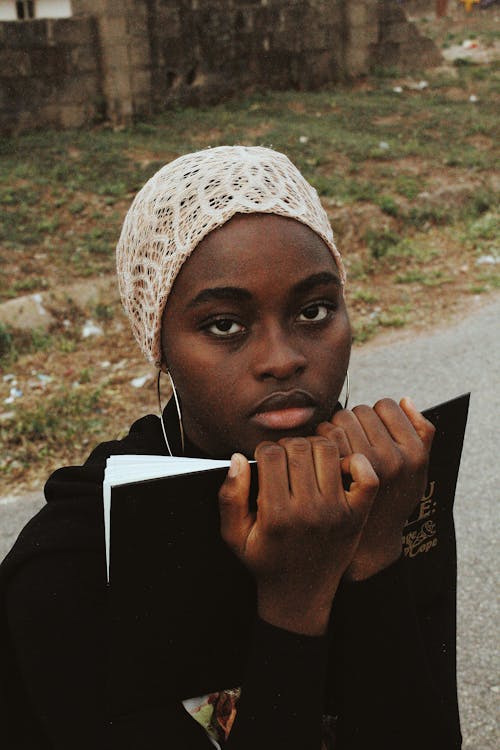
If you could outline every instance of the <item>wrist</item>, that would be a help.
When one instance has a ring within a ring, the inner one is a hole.
[[[345,580],[354,582],[364,580],[373,576],[392,565],[401,557],[402,551],[402,538],[400,534],[397,539],[379,546],[374,549],[359,549],[347,569],[344,575]]]
[[[271,625],[296,634],[312,636],[322,636],[327,632],[331,609],[337,586],[332,590],[330,589],[327,593],[313,594],[302,596],[292,592],[281,594],[263,589],[258,590],[258,614],[261,619]]]

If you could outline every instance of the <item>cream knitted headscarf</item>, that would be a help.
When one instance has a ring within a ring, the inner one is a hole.
[[[343,284],[346,278],[340,255],[335,245],[332,230],[317,193],[285,155],[264,147],[221,146],[185,155],[161,168],[140,190],[127,213],[117,247],[117,267],[119,287],[123,305],[131,323],[134,335],[147,359],[158,367],[161,363],[161,327],[163,310],[176,277],[183,264],[199,243],[208,233],[226,223],[237,213],[270,213],[298,220],[309,227],[322,238],[334,256]]]

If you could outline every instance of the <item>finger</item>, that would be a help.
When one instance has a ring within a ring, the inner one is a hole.
[[[374,409],[366,405],[360,405],[353,408],[353,412],[358,420],[371,446],[381,450],[386,446],[392,446],[394,442],[392,437],[386,427],[384,423]]]
[[[373,408],[384,424],[394,441],[402,445],[406,445],[410,442],[416,442],[418,439],[418,435],[412,423],[403,409],[394,401],[386,398],[379,401],[375,404]]]
[[[352,481],[349,490],[344,493],[347,502],[351,510],[359,521],[363,523],[367,518],[379,488],[379,481],[374,469],[368,459],[363,454],[355,453],[342,459],[341,463],[342,473],[351,475]]]
[[[311,444],[306,438],[290,438],[280,441],[280,445],[285,449],[287,458],[288,474],[292,498],[298,499],[302,502],[306,499],[311,499],[318,493],[318,485],[316,476]]]
[[[262,523],[272,525],[279,524],[279,520],[287,515],[290,502],[290,492],[286,453],[283,447],[276,443],[264,442],[256,446],[255,455],[257,462],[259,489],[257,501],[258,507],[258,518]]]
[[[231,457],[231,465],[225,480],[219,491],[219,505],[221,521],[221,533],[224,540],[232,547],[238,549],[243,549],[247,538],[254,521],[254,516],[249,510],[249,502],[250,480],[251,476],[249,463],[243,455],[236,453]]]
[[[435,427],[430,421],[426,419],[416,407],[413,401],[408,397],[404,397],[400,402],[400,406],[408,418],[416,432],[424,444],[427,451],[430,451],[435,432]]]
[[[352,411],[344,409],[337,412],[334,416],[332,420],[333,425],[342,428],[348,437],[351,448],[351,453],[361,453],[368,454],[372,446],[360,422]]]
[[[321,495],[327,495],[339,487],[341,477],[340,466],[340,458],[338,445],[334,442],[318,436],[310,439],[314,463],[317,484]]]
[[[332,425],[330,422],[324,422],[319,425],[317,429],[317,434],[336,444],[339,452],[340,457],[341,457],[351,454],[353,451],[347,435],[343,429],[337,426]]]

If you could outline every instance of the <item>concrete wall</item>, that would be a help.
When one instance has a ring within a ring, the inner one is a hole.
[[[422,40],[413,24],[409,24],[395,0],[72,0],[74,16],[70,19],[0,23],[0,38],[5,42],[0,57],[0,130],[23,129],[49,124],[62,127],[77,126],[101,114],[114,123],[125,123],[135,116],[144,116],[175,104],[198,104],[215,102],[236,92],[258,88],[288,88],[311,89],[368,73],[374,64],[421,64],[423,48],[431,65],[433,42]]]
[[[311,89],[340,79],[344,76],[341,37],[342,23],[341,4],[327,0],[269,0],[265,2],[258,0],[207,0],[202,3],[182,2],[157,4],[157,17],[150,27],[151,52],[152,100],[155,110],[177,101],[193,103],[212,101],[243,89],[260,87]]]
[[[19,22],[0,22],[0,127],[4,133],[36,128],[46,125],[60,127],[77,127],[96,118],[102,109],[102,97],[100,79],[97,33],[95,21],[89,17],[62,19],[42,19]]]
[[[402,7],[389,0],[379,3],[379,35],[378,40],[372,51],[372,64],[387,67],[397,67],[403,70],[421,69],[423,66],[428,68],[439,65],[443,62],[441,54],[432,40],[421,35],[415,24],[409,22]]]

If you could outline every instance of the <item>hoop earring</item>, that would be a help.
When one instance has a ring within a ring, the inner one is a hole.
[[[163,411],[161,399],[161,393],[160,382],[162,371],[163,370],[159,369],[157,379],[157,391],[159,415],[163,434],[166,446],[170,456],[173,457],[173,455],[167,435],[163,415]],[[176,407],[178,417],[182,453],[183,455],[185,451],[184,432],[181,411],[176,389],[170,372],[167,369],[166,373],[169,378]]]
[[[349,401],[350,391],[350,380],[349,373],[348,369],[346,373],[345,386],[345,398],[343,408],[346,409]]]

